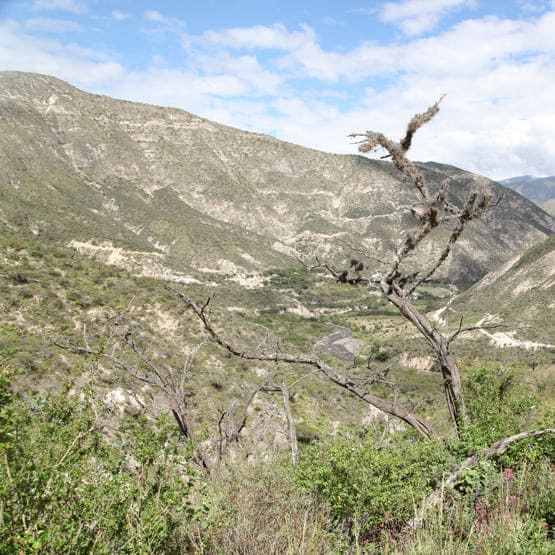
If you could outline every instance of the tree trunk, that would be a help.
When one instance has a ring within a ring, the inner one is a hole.
[[[391,291],[389,285],[385,284],[383,287],[388,300],[395,305],[402,315],[413,324],[424,337],[434,351],[439,364],[443,379],[444,391],[449,412],[458,434],[465,423],[465,407],[462,395],[462,384],[459,370],[456,359],[450,351],[448,338],[436,329],[428,319],[417,310],[407,297],[402,296],[395,291]]]
[[[292,461],[294,465],[298,462],[298,447],[297,440],[296,427],[295,423],[290,407],[290,397],[289,392],[287,387],[284,382],[280,387],[282,394],[284,409],[288,423],[290,444],[291,448],[291,453]]]

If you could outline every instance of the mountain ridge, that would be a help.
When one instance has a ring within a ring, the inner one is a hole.
[[[516,191],[523,196],[534,202],[549,214],[555,217],[555,176],[542,177],[526,176],[515,176],[517,177],[509,178],[499,182]]]
[[[0,159],[6,169],[0,211],[4,223],[17,230],[47,235],[66,244],[81,245],[82,250],[122,249],[122,257],[133,268],[137,251],[160,263],[160,273],[183,279],[204,280],[217,273],[245,280],[272,267],[299,265],[297,258],[318,255],[334,261],[344,260],[354,248],[380,256],[394,248],[397,238],[414,220],[409,211],[415,200],[390,162],[373,160],[356,155],[327,154],[262,135],[221,125],[181,110],[134,103],[86,93],[53,77],[13,72],[1,72],[0,108],[2,116]],[[530,202],[491,181],[437,162],[418,165],[436,188],[447,176],[453,179],[450,194],[459,205],[472,187],[490,186],[504,201],[461,241],[447,267],[448,278],[469,284],[502,262],[555,231],[554,220]],[[430,243],[418,263],[430,262],[442,237]]]

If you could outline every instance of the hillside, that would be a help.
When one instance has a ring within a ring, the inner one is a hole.
[[[137,104],[88,94],[52,77],[14,72],[0,73],[0,162],[5,170],[1,178],[0,217],[14,231],[44,237],[143,275],[167,278],[185,283],[210,281],[218,274],[252,287],[261,286],[261,275],[270,267],[298,267],[297,254],[309,259],[315,253],[330,260],[344,260],[356,248],[378,257],[391,249],[400,233],[413,221],[409,209],[414,199],[389,162],[322,153],[259,135],[222,126],[180,110]],[[446,267],[450,279],[469,285],[490,270],[553,232],[555,223],[544,211],[515,193],[462,170],[438,164],[421,165],[429,181],[437,186],[447,175],[453,179],[449,194],[458,205],[468,189],[488,183],[496,197],[504,196],[495,210],[469,228]],[[429,261],[438,246],[437,237],[422,256]]]
[[[533,201],[544,210],[555,217],[555,176],[541,178],[530,176],[518,176],[500,181],[500,183],[514,190],[526,198]]]
[[[433,191],[449,180],[451,205],[441,195],[427,196],[419,206],[389,161],[326,154],[216,124],[179,110],[135,104],[87,94],[51,77],[0,72],[0,279],[0,552],[5,553],[364,553],[440,553],[447,544],[464,552],[510,552],[517,543],[507,530],[517,530],[522,553],[549,553],[553,545],[555,433],[552,427],[555,394],[552,349],[507,349],[479,332],[453,343],[422,315],[431,313],[455,330],[462,312],[472,324],[489,316],[519,324],[518,334],[504,334],[514,343],[549,341],[553,322],[554,220],[516,192],[457,168],[434,163],[418,164]],[[443,274],[425,275],[411,297],[408,270],[431,262],[445,243],[457,243]],[[403,240],[407,258],[399,249],[394,275],[377,286],[374,266]],[[482,221],[472,219],[491,205],[488,193],[464,202],[469,191],[490,186],[495,204]],[[456,393],[467,413],[454,419],[450,393]],[[409,249],[418,239],[414,212],[423,205],[417,256]],[[430,498],[442,502],[419,518]],[[460,377],[462,390],[451,386]]]
[[[555,236],[551,237],[527,250],[521,255],[513,258],[495,272],[491,272],[469,289],[453,299],[447,308],[439,312],[438,316],[453,323],[463,314],[470,319],[479,320],[486,318],[492,323],[503,323],[502,328],[488,332],[493,342],[500,346],[515,346],[534,347],[536,343],[555,344],[555,322],[553,315],[555,308]]]

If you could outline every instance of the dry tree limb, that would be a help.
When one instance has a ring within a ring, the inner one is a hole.
[[[239,348],[228,341],[217,332],[207,317],[206,313],[190,298],[177,289],[171,288],[197,316],[210,336],[212,340],[237,357],[249,360],[284,362],[294,364],[311,366],[315,368],[329,380],[366,403],[377,408],[383,412],[400,419],[410,426],[425,438],[432,438],[436,435],[430,423],[410,410],[400,405],[378,397],[369,393],[358,386],[350,379],[344,376],[318,358],[311,356],[277,352],[267,354],[247,351]]]
[[[408,291],[405,295],[410,296],[422,283],[431,278],[448,257],[454,244],[456,243],[463,231],[466,223],[479,216],[492,206],[491,199],[491,195],[485,192],[479,194],[475,193],[471,194],[464,207],[456,216],[456,224],[444,248],[431,268],[418,279]]]
[[[395,166],[413,185],[419,198],[419,203],[412,207],[412,211],[419,221],[418,227],[406,233],[401,243],[390,259],[387,270],[382,273],[380,283],[384,295],[399,311],[408,320],[415,326],[434,350],[442,372],[444,389],[448,408],[457,433],[465,421],[465,409],[460,374],[456,359],[450,351],[450,344],[460,332],[452,336],[447,336],[438,331],[432,323],[410,302],[409,298],[419,287],[433,276],[446,260],[460,237],[467,223],[479,217],[491,207],[495,205],[489,191],[485,190],[471,192],[461,209],[448,200],[448,184],[457,181],[451,177],[446,178],[436,192],[431,192],[422,172],[415,164],[406,158],[406,153],[410,149],[414,135],[418,129],[430,121],[438,112],[444,95],[424,112],[413,117],[408,124],[405,136],[398,142],[390,140],[381,133],[369,131],[363,134],[353,134],[352,137],[362,137],[358,144],[360,152],[370,152],[381,146],[387,150]],[[451,221],[456,221],[445,245],[429,269],[419,272],[419,279],[413,274],[413,285],[404,289],[405,284],[409,281],[409,276],[404,276],[401,270],[402,263],[419,248],[423,242],[437,227]]]
[[[448,336],[447,343],[450,344],[454,340],[461,334],[466,332],[483,330],[494,329],[505,327],[503,324],[495,324],[487,325],[479,324],[472,326],[462,327],[463,320],[463,316],[461,315],[458,328],[455,332]]]
[[[246,426],[248,417],[248,411],[256,396],[259,392],[264,391],[264,384],[253,389],[249,395],[246,401],[238,421],[231,423],[232,429],[224,429],[224,424],[233,416],[233,412],[236,405],[235,399],[231,402],[227,409],[220,411],[220,415],[217,423],[218,433],[218,438],[214,441],[217,445],[217,465],[221,462],[223,455],[227,453],[229,446],[232,442],[239,443],[241,433]]]
[[[296,465],[298,461],[298,448],[296,426],[290,407],[290,394],[287,387],[284,383],[280,385],[266,385],[262,386],[262,391],[273,392],[281,392],[282,396],[284,410],[288,424],[289,436],[289,440],[291,451],[292,464]]]
[[[416,114],[410,121],[407,127],[406,135],[400,142],[401,147],[405,152],[408,151],[412,143],[412,139],[416,131],[431,120],[439,111],[439,105],[446,95],[444,92],[439,99],[422,114]]]
[[[445,488],[452,488],[462,477],[465,470],[472,467],[481,461],[487,460],[497,455],[504,454],[511,445],[516,442],[524,439],[546,435],[555,433],[555,428],[543,429],[544,430],[522,432],[518,434],[498,440],[486,448],[462,461],[458,466],[456,470],[443,479],[441,487],[433,492],[424,500],[416,513],[406,525],[405,530],[414,530],[422,525],[426,511],[440,503]]]
[[[171,412],[183,437],[196,442],[197,437],[190,411],[186,398],[186,386],[190,369],[196,354],[202,345],[202,343],[198,345],[194,351],[187,356],[183,368],[179,369],[168,366],[163,368],[156,365],[139,349],[128,331],[125,335],[124,342],[133,352],[145,370],[141,372],[137,371],[134,367],[115,356],[105,353],[102,349],[98,351],[87,347],[79,347],[60,343],[56,341],[52,344],[62,349],[77,353],[90,355],[107,360],[122,370],[124,375],[162,391],[168,403]],[[201,448],[197,446],[195,457],[200,466],[207,470],[212,467],[211,461]]]
[[[284,382],[280,387],[282,395],[283,404],[286,417],[288,423],[289,435],[291,450],[292,463],[295,464],[298,462],[298,449],[296,427],[295,420],[294,420],[290,406],[290,394],[287,387]]]
[[[412,141],[414,135],[418,129],[430,121],[439,111],[439,105],[445,95],[442,95],[438,100],[423,113],[415,115],[410,121],[404,138],[398,143],[389,139],[382,133],[372,131],[368,131],[364,134],[356,133],[350,135],[350,137],[364,137],[364,139],[358,142],[359,146],[359,151],[365,153],[373,151],[381,146],[387,150],[398,170],[412,181],[423,199],[428,200],[430,196],[427,184],[422,174],[415,165],[406,158],[406,153],[410,148]]]

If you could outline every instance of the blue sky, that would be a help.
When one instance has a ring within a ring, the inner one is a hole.
[[[350,153],[357,151],[346,135],[368,129],[380,130],[395,138],[400,137],[409,118],[447,92],[440,115],[418,135],[411,157],[448,163],[495,178],[526,174],[555,176],[555,0],[461,0],[333,1],[216,0],[192,1],[0,0],[0,68],[51,74],[85,90],[124,99],[177,107],[235,127],[270,134],[288,141],[331,152]]]

